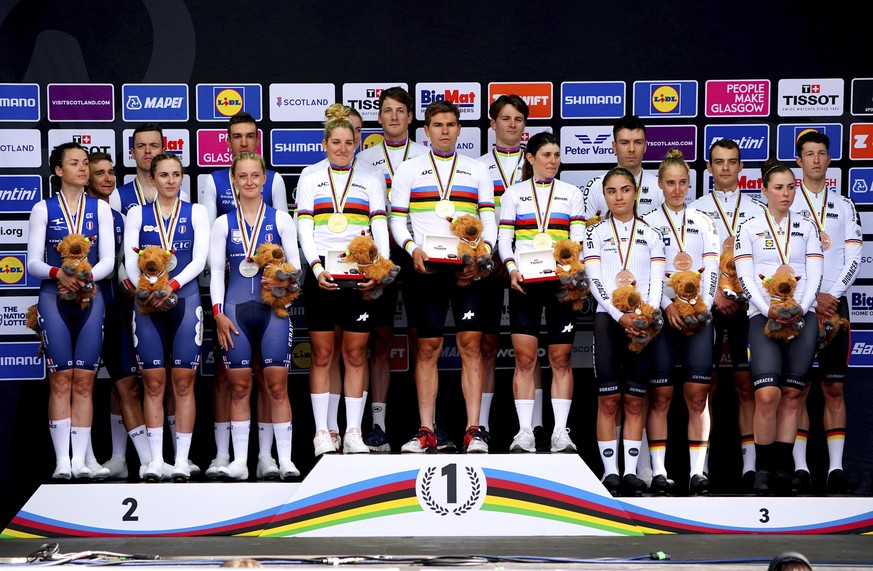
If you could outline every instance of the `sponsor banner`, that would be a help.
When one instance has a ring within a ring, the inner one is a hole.
[[[616,160],[612,146],[613,138],[611,125],[598,125],[596,126],[566,126],[561,128],[560,137],[562,162],[570,164],[597,163],[612,163]]]
[[[738,187],[740,191],[754,199],[762,200],[761,188],[762,189],[761,173],[759,168],[743,168],[739,174]],[[714,190],[713,178],[708,170],[703,170],[703,187],[702,195],[710,193]]]
[[[197,131],[197,165],[203,167],[225,167],[230,166],[232,159],[232,154],[227,144],[227,140],[228,134],[226,129],[201,129]],[[258,133],[260,141],[257,150],[258,154],[262,154],[263,132],[259,128]]]
[[[269,85],[269,116],[272,121],[299,121],[320,122],[325,120],[325,109],[336,101],[335,88],[334,83],[279,83]]]
[[[0,220],[0,244],[7,245],[13,244],[16,245],[23,245],[28,243],[28,228],[29,224],[27,220]]]
[[[251,114],[257,122],[262,119],[261,84],[197,84],[196,89],[197,121],[225,121],[240,111],[245,111]]]
[[[633,86],[633,113],[642,118],[670,118],[687,117],[692,118],[697,116],[697,81],[666,81],[662,82],[648,81],[636,81]]]
[[[515,360],[516,354],[512,342],[511,334],[502,332],[499,336],[499,345],[496,353],[495,364],[495,368],[499,370],[515,370]],[[540,345],[537,349],[537,355],[540,367],[544,369],[550,368],[550,364],[548,354],[548,347]]]
[[[41,155],[41,131],[37,129],[1,129],[0,134],[0,168],[37,167],[42,166]]]
[[[40,120],[40,101],[38,84],[16,84],[0,83],[0,122],[35,122]]]
[[[291,359],[289,370],[289,374],[308,374],[311,366],[312,352],[311,339],[307,336],[300,337],[294,336],[292,340]]]
[[[605,81],[601,82],[562,82],[561,87],[561,119],[596,119],[621,117],[625,115],[626,101],[625,95],[626,83],[622,81]]]
[[[191,180],[190,176],[183,176],[182,183],[180,189],[180,195],[185,196],[191,197],[192,196],[190,192]],[[135,171],[134,173],[125,174],[123,177],[124,178],[120,177],[116,180],[121,181],[117,186],[129,183],[134,180],[136,177]]]
[[[37,356],[39,351],[40,343],[35,341],[33,342],[16,342],[0,343],[0,380],[41,380],[45,378],[45,362],[42,356]]]
[[[842,169],[835,167],[831,167],[826,170],[825,189],[829,191],[833,191],[838,194],[842,194],[841,190],[842,186]],[[800,187],[803,175],[801,167],[794,166],[790,167],[796,178],[797,192],[800,192]]]
[[[851,114],[856,116],[873,115],[873,78],[853,78],[851,86]]]
[[[844,102],[844,81],[841,77],[832,79],[780,79],[778,85],[778,116],[839,116],[843,114]]]
[[[855,286],[849,288],[847,295],[850,313],[850,321],[853,323],[873,323],[873,286]]]
[[[849,168],[849,181],[848,186],[850,198],[859,204],[873,204],[873,167],[862,167],[858,168]],[[865,227],[873,231],[873,226],[866,226]]]
[[[182,162],[184,167],[190,166],[190,137],[188,129],[162,129],[165,152],[178,156]],[[128,167],[135,168],[136,166],[131,150],[133,146],[133,135],[134,129],[125,129],[122,134],[122,139],[123,145],[128,151],[124,157],[124,166]]]
[[[777,159],[783,161],[794,161],[797,156],[796,147],[796,141],[800,136],[808,131],[816,131],[825,134],[831,140],[830,151],[832,160],[841,160],[841,146],[843,126],[838,123],[798,124],[780,124],[777,128]]]
[[[643,158],[644,161],[662,161],[670,149],[679,149],[682,153],[685,160],[690,163],[697,159],[696,148],[697,125],[653,125],[647,127],[646,134],[647,148]]]
[[[705,160],[709,161],[709,149],[714,142],[721,139],[734,139],[740,148],[742,160],[746,162],[753,161],[767,161],[769,150],[769,124],[732,124],[730,125],[706,125],[704,129],[703,152]]]
[[[0,290],[7,289],[38,288],[42,281],[32,277],[27,271],[27,256],[26,252],[18,252],[0,251]]]
[[[705,83],[705,117],[767,117],[770,113],[770,80],[710,80]]]
[[[482,155],[481,148],[481,131],[479,127],[464,127],[461,131],[456,147],[457,151],[462,154],[476,158]],[[430,147],[430,141],[424,132],[424,128],[417,128],[415,135],[415,140],[427,147]]]
[[[324,159],[326,155],[322,144],[324,137],[324,129],[271,129],[270,154],[271,164],[275,166],[308,166],[316,163]]]
[[[381,129],[373,128],[362,128],[361,133],[361,147],[356,152],[369,148],[376,145],[380,145],[384,139],[383,132]]]
[[[582,191],[594,177],[603,175],[607,171],[598,169],[599,170],[567,170],[561,171],[558,177],[561,181],[577,186]]]
[[[47,89],[48,121],[61,122],[91,121],[110,122],[114,120],[114,89],[112,84],[48,84]]]
[[[518,95],[529,106],[529,120],[544,119],[551,119],[553,115],[553,84],[549,82],[521,82],[513,83],[493,82],[488,84],[489,106],[502,95]]]
[[[873,331],[869,331],[853,330],[851,336],[850,345],[849,367],[873,367]]]
[[[364,121],[377,121],[379,110],[379,99],[382,91],[391,87],[398,86],[408,91],[408,84],[401,82],[380,82],[378,83],[345,83],[343,86],[342,95],[343,103],[348,106],[358,111],[361,115]]]
[[[542,132],[550,132],[552,131],[551,127],[545,126],[527,126],[521,137],[521,145],[524,146],[532,135]],[[489,152],[496,144],[496,135],[492,128],[487,130],[487,150],[484,152]]]
[[[857,160],[869,160],[873,159],[873,123],[854,123],[850,125],[850,159]]]
[[[593,368],[593,356],[594,350],[593,331],[579,331],[577,327],[571,355],[571,368],[575,369],[580,368]]]
[[[36,334],[26,326],[26,316],[28,308],[38,302],[38,296],[10,296],[0,298],[0,327],[3,335],[26,335],[35,336]]]
[[[184,122],[189,120],[189,93],[187,84],[124,84],[122,88],[123,120],[127,122],[149,122],[153,121],[168,122]]]
[[[460,117],[462,121],[469,120],[478,120],[481,116],[481,88],[478,82],[441,83],[418,83],[415,88],[415,99],[417,103],[416,118],[423,121],[426,108],[431,103],[435,101],[450,101],[456,104],[460,111]]]
[[[42,178],[37,175],[0,175],[0,212],[7,213],[29,213],[42,198]]]
[[[58,145],[68,142],[72,142],[77,143],[84,147],[87,153],[102,152],[114,157],[116,148],[115,133],[114,129],[98,129],[83,128],[79,129],[50,129],[48,133],[48,147],[46,150],[46,157],[49,157],[53,148]]]
[[[873,244],[869,241],[864,241],[862,247],[862,253],[860,270],[857,275],[858,278],[873,278]]]

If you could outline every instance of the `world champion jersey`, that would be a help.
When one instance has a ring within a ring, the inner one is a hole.
[[[198,202],[206,207],[209,217],[210,229],[216,219],[222,215],[235,212],[236,204],[235,193],[232,186],[231,172],[229,168],[212,172],[205,180],[200,192]],[[262,188],[262,198],[267,205],[282,211],[288,211],[286,189],[283,178],[274,171],[266,169],[266,180]]]
[[[733,233],[744,221],[763,214],[766,207],[763,203],[744,194],[738,189],[732,192],[714,191],[693,201],[688,207],[703,212],[712,220],[719,237],[720,250],[725,240],[733,235],[728,226],[733,226]],[[739,206],[736,205],[739,198]]]
[[[368,165],[383,174],[389,199],[392,185],[392,173],[396,171],[400,164],[404,161],[427,153],[429,149],[424,145],[412,141],[407,138],[405,144],[393,145],[385,141],[362,150],[357,156],[358,160]],[[387,204],[390,210],[390,199]]]
[[[496,218],[501,219],[500,209],[502,202],[502,198],[507,189],[522,179],[522,169],[524,162],[524,148],[512,149],[506,149],[494,146],[490,152],[481,156],[478,160],[486,165],[489,175],[493,182]]]
[[[639,193],[637,203],[637,215],[642,216],[652,211],[663,203],[663,194],[658,185],[657,175],[643,170],[641,179],[636,179],[639,187]],[[586,219],[590,219],[597,216],[604,218],[608,210],[603,192],[603,176],[597,176],[588,183],[583,191]]]
[[[213,307],[217,306],[218,311],[223,312],[223,305],[227,303],[239,304],[251,301],[261,301],[261,279],[263,275],[262,267],[254,277],[247,278],[240,273],[239,266],[246,260],[247,256],[236,210],[220,216],[213,227],[210,246],[210,267],[222,267],[229,260],[229,278],[225,284],[225,272],[213,272],[210,277],[210,295]],[[297,234],[293,219],[288,213],[267,206],[264,211],[264,215],[258,235],[254,236],[257,246],[267,243],[281,245],[286,255],[286,261],[296,268],[301,268],[297,243]],[[245,222],[248,236],[255,230]]]
[[[554,191],[547,221],[537,222],[544,217],[548,208],[551,184],[535,183],[537,201],[534,201],[531,179],[509,186],[503,196],[498,236],[499,253],[509,272],[516,268],[516,255],[534,250],[533,240],[540,231],[540,224],[553,240],[568,239],[581,243],[585,238],[584,207],[582,197],[576,186],[554,179]]]
[[[488,248],[494,248],[497,235],[497,226],[494,210],[493,184],[483,163],[459,153],[446,157],[430,152],[405,161],[397,170],[393,181],[391,223],[392,235],[397,243],[411,254],[417,246],[421,245],[425,235],[452,236],[450,221],[437,215],[435,209],[440,199],[440,184],[434,171],[433,164],[437,166],[441,182],[455,210],[454,217],[469,214],[481,219],[483,226],[482,236]],[[454,177],[450,174],[455,156],[457,160]],[[412,236],[407,228],[407,219],[412,221]]]
[[[766,214],[748,220],[740,226],[734,245],[737,274],[745,292],[751,301],[748,312],[749,317],[760,314],[768,315],[771,298],[763,289],[763,279],[771,277],[780,265],[789,264],[800,278],[797,282],[794,299],[802,307],[804,314],[812,308],[822,280],[823,257],[818,232],[812,222],[796,213],[784,217],[780,224],[769,218]],[[788,257],[784,261],[779,253],[779,248],[785,249],[787,239]]]
[[[677,213],[663,205],[642,217],[650,226],[661,234],[664,244],[666,263],[666,277],[677,271],[673,262],[680,250],[691,256],[692,262],[691,271],[701,271],[700,294],[706,307],[711,308],[718,280],[720,243],[714,226],[710,218],[701,212],[687,207]],[[675,291],[665,283],[661,306],[664,310],[676,296]],[[683,241],[681,250],[679,241]]]
[[[323,269],[319,258],[325,256],[328,250],[345,250],[353,238],[368,233],[372,234],[381,255],[387,258],[389,254],[385,205],[385,197],[382,178],[370,168],[359,169],[356,161],[354,168],[338,168],[325,165],[324,169],[312,170],[298,181],[298,230],[301,250],[317,277]],[[328,225],[331,218],[340,206],[348,225],[340,232],[333,232]],[[343,191],[349,188],[343,205]]]
[[[591,286],[591,291],[598,303],[597,312],[608,312],[617,322],[623,314],[611,304],[612,292],[618,287],[615,281],[616,274],[624,269],[633,273],[636,288],[645,302],[654,307],[659,307],[661,303],[665,270],[664,245],[660,234],[653,229],[644,221],[638,218],[625,222],[615,220],[615,234],[611,217],[587,229],[585,245],[584,261]],[[625,265],[622,260],[629,250],[630,254]]]
[[[110,197],[110,203],[114,209],[120,209],[120,212],[126,216],[128,212],[132,207],[145,204],[151,204],[152,201],[147,201],[142,198],[137,188],[135,178],[128,183],[116,189]],[[190,192],[184,188],[180,188],[180,199],[186,202],[190,202]]]
[[[831,245],[827,250],[823,250],[824,262],[821,292],[830,294],[837,298],[844,296],[857,277],[860,268],[863,240],[860,219],[853,201],[832,191],[821,192],[817,195],[811,192],[805,193],[812,205],[812,210],[804,195],[802,188],[798,186],[792,208],[815,224],[813,216],[820,221],[823,208],[825,220],[823,231],[830,237]]]

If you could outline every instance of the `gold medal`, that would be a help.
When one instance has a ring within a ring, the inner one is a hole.
[[[775,273],[785,273],[793,277],[796,275],[794,270],[791,266],[786,264],[782,264],[777,268]]]
[[[333,213],[329,218],[328,222],[328,226],[329,230],[335,233],[341,233],[346,229],[348,225],[348,221],[344,215],[340,213]]]
[[[823,251],[827,251],[830,247],[832,242],[830,236],[825,232],[823,230],[820,234],[821,242]]]
[[[535,250],[540,250],[551,249],[553,246],[553,240],[545,231],[540,233],[536,234],[533,240],[533,246]]]
[[[242,276],[246,278],[251,278],[257,275],[259,270],[259,266],[255,262],[251,261],[243,261],[239,267],[239,271]]]
[[[633,273],[628,270],[621,270],[616,274],[615,278],[615,282],[617,286],[621,287],[629,285],[633,285],[635,280]]]
[[[687,271],[692,267],[693,261],[691,256],[685,252],[680,252],[674,257],[673,262],[674,268],[679,271]]]
[[[442,199],[436,204],[435,211],[437,215],[442,218],[450,218],[454,215],[455,211],[455,207],[451,200],[446,199]]]

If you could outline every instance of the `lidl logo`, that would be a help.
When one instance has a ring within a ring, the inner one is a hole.
[[[697,81],[660,82],[644,81],[634,83],[634,91],[633,112],[642,118],[673,117],[696,117],[697,95]]]
[[[672,113],[679,106],[679,93],[675,87],[671,85],[668,85],[655,88],[652,99],[652,105],[659,113],[668,114]]]
[[[261,88],[260,84],[230,85],[198,84],[197,89],[197,120],[202,121],[224,121],[241,111],[245,111],[251,114],[257,122],[262,118]]]

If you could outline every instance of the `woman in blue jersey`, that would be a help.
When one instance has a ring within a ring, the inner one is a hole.
[[[585,236],[584,206],[581,194],[576,187],[555,179],[560,163],[560,148],[558,138],[549,131],[532,136],[525,149],[522,182],[510,186],[503,195],[498,242],[500,255],[510,276],[509,308],[513,347],[516,355],[513,387],[520,430],[510,446],[510,452],[537,452],[532,426],[535,389],[534,374],[538,364],[538,338],[543,310],[546,315],[547,343],[552,374],[551,397],[555,420],[550,446],[552,452],[576,452],[576,447],[570,438],[566,426],[573,395],[573,379],[570,363],[576,316],[567,304],[560,303],[556,295],[560,286],[559,281],[539,281],[527,284],[519,268],[519,256],[537,250],[552,250],[555,240],[568,239],[581,243]],[[549,252],[546,259],[554,259]]]
[[[334,329],[342,329],[341,351],[345,368],[344,388],[346,412],[346,429],[343,445],[344,453],[366,453],[370,451],[363,441],[360,428],[363,411],[368,339],[373,328],[372,305],[362,300],[361,293],[374,288],[374,281],[362,279],[355,288],[341,288],[325,269],[326,256],[330,253],[344,252],[354,237],[371,232],[381,256],[388,258],[389,248],[383,182],[375,172],[354,167],[353,162],[356,138],[347,107],[336,103],[328,108],[323,144],[327,154],[328,163],[305,174],[298,183],[298,229],[301,248],[311,267],[311,273],[304,283],[304,309],[313,351],[310,379],[311,397],[316,428],[314,443],[316,456],[336,451],[328,427],[330,364],[334,354]]]
[[[771,158],[762,167],[762,192],[767,200],[767,207],[763,214],[744,222],[739,228],[734,247],[737,273],[744,290],[749,298],[749,360],[755,394],[754,432],[757,471],[753,490],[760,495],[791,493],[790,479],[794,471],[792,453],[798,425],[800,400],[817,346],[818,325],[813,306],[822,281],[823,263],[822,247],[818,230],[812,221],[790,210],[796,194],[796,177],[790,168]],[[798,314],[787,319],[781,319],[770,295],[763,287],[763,281],[778,272],[786,272],[798,277],[793,298],[802,310]],[[795,323],[802,324],[796,335],[787,342],[776,342],[763,333],[768,320],[776,321],[783,327],[796,329]]]
[[[108,476],[108,471],[98,464],[90,451],[90,436],[93,414],[92,396],[95,376],[100,359],[104,305],[102,296],[98,293],[83,310],[75,300],[67,301],[62,298],[87,286],[74,275],[69,275],[61,269],[61,257],[56,247],[68,234],[80,234],[92,241],[87,260],[92,266],[91,275],[96,282],[112,273],[114,262],[113,219],[108,203],[85,196],[84,187],[88,184],[89,172],[87,153],[79,144],[65,143],[54,148],[49,159],[50,170],[61,180],[61,187],[55,196],[36,204],[30,216],[27,258],[27,271],[34,277],[41,280],[38,307],[38,317],[49,373],[50,390],[49,405],[49,426],[56,457],[53,479],[90,478],[101,479]]]
[[[247,455],[251,416],[249,400],[252,388],[253,352],[260,355],[269,401],[272,425],[278,455],[279,477],[284,480],[300,475],[291,459],[292,417],[287,388],[288,369],[290,362],[292,329],[289,317],[281,318],[261,299],[261,289],[291,286],[290,281],[280,282],[263,277],[263,271],[253,259],[260,245],[266,243],[282,245],[287,262],[299,269],[300,265],[294,222],[289,214],[265,205],[261,194],[267,175],[263,157],[254,153],[241,153],[235,157],[231,168],[234,184],[238,194],[236,210],[218,217],[212,229],[209,265],[216,269],[229,265],[229,276],[226,286],[224,272],[211,272],[210,290],[219,343],[223,351],[231,392],[230,422],[234,459],[220,474],[226,478],[238,481],[248,479]]]
[[[125,227],[125,268],[132,283],[136,286],[142,274],[138,266],[138,252],[149,246],[156,246],[172,252],[166,271],[169,279],[163,298],[153,293],[143,303],[154,311],[146,314],[137,311],[134,318],[134,339],[144,385],[144,410],[147,433],[152,458],[142,477],[146,482],[162,481],[168,471],[174,481],[186,481],[190,478],[189,453],[195,418],[194,383],[199,363],[202,335],[202,310],[200,306],[197,278],[205,267],[210,235],[204,206],[183,201],[179,195],[184,175],[180,159],[176,155],[160,154],[151,161],[150,176],[157,189],[156,201],[129,209]],[[171,382],[176,405],[176,452],[172,470],[165,470],[163,457],[164,395],[167,379],[166,364],[171,367]],[[145,278],[151,280],[159,277],[146,273]],[[169,356],[170,362],[165,364],[165,356]]]
[[[642,442],[645,398],[652,367],[652,344],[647,345],[640,353],[630,352],[628,334],[639,336],[645,333],[635,328],[636,313],[619,311],[612,303],[612,292],[621,285],[634,285],[643,301],[656,308],[660,307],[665,263],[663,241],[660,235],[636,215],[636,201],[639,190],[634,177],[627,169],[616,167],[607,172],[603,179],[603,193],[609,212],[604,220],[588,229],[585,247],[585,263],[593,294],[598,304],[594,320],[594,363],[598,391],[597,438],[604,469],[603,484],[611,494],[639,495],[646,490],[646,483],[636,476],[636,466]],[[624,454],[624,478],[619,477],[617,458],[618,448],[616,421],[623,412],[624,418],[623,444]]]

